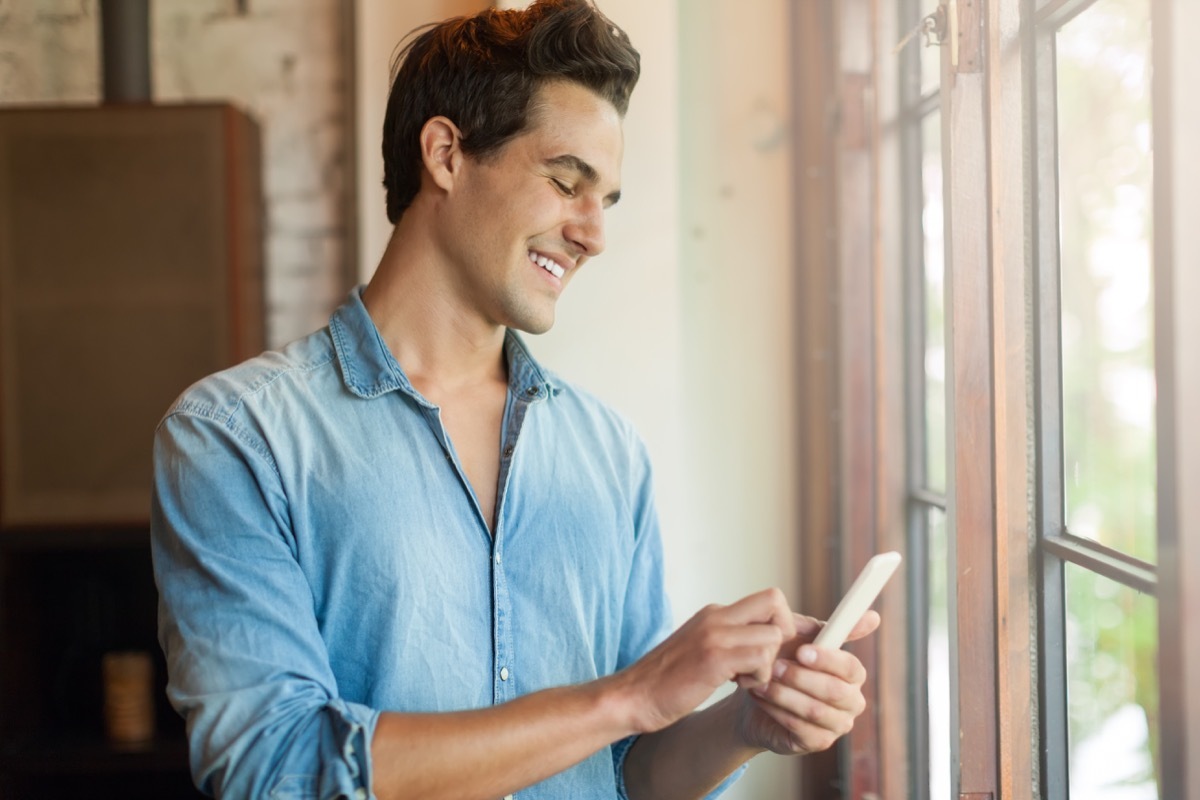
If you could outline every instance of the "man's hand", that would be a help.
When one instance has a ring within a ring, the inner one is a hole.
[[[748,685],[767,686],[772,679],[772,668],[783,644],[797,637],[796,617],[790,609],[782,592],[777,589],[769,589],[744,598],[729,606],[710,605],[698,612],[656,648],[616,677],[628,687],[634,729],[644,733],[661,730],[691,712],[724,683],[735,680]]]
[[[781,647],[773,669],[772,679],[766,687],[747,687],[738,691],[744,695],[739,730],[740,737],[749,745],[781,754],[800,754],[825,750],[853,728],[854,720],[866,707],[861,688],[866,676],[865,668],[855,656],[845,651],[819,648],[809,644],[823,624],[810,617],[795,615],[794,622],[797,635]],[[850,633],[849,640],[862,638],[875,630],[880,623],[879,614],[870,610]]]

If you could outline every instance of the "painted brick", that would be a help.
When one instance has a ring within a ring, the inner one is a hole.
[[[265,253],[268,342],[276,346],[324,324],[332,307],[345,297],[345,276],[351,274],[345,210],[350,194],[351,81],[341,43],[347,39],[342,0],[249,0],[242,15],[235,0],[151,0],[153,97],[160,102],[231,101],[257,119],[263,136],[263,179],[267,219]],[[0,105],[99,102],[101,92],[98,4],[96,0],[0,0]]]

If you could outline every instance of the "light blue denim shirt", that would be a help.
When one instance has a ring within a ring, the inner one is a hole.
[[[510,385],[503,423],[495,532],[489,532],[436,408],[416,391],[388,350],[363,305],[359,288],[320,332],[206,379],[187,390],[168,412],[156,433],[152,533],[154,568],[160,594],[160,639],[168,660],[170,702],[186,717],[194,779],[205,792],[236,798],[371,797],[370,742],[381,710],[432,712],[486,707],[544,688],[588,681],[629,666],[669,632],[661,543],[646,450],[629,424],[593,398],[539,367],[515,333],[505,339]],[[622,766],[629,739],[515,796],[526,800],[623,798]]]

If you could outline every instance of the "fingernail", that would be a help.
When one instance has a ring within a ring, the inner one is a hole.
[[[817,661],[817,654],[814,648],[805,646],[800,649],[799,658],[802,664],[811,665]]]
[[[774,665],[773,670],[773,674],[776,679],[782,678],[786,671],[787,667],[787,663],[781,660],[777,660]]]

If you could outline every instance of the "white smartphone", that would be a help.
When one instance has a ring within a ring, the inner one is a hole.
[[[841,647],[852,630],[869,608],[901,562],[901,556],[898,552],[892,551],[875,555],[869,560],[814,640],[814,645],[836,649]]]

